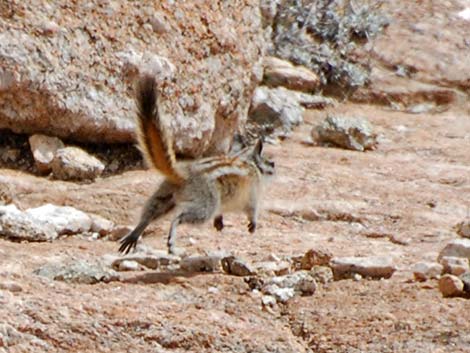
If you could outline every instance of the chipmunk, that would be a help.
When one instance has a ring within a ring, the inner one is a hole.
[[[258,213],[258,202],[262,188],[262,176],[273,175],[275,164],[262,156],[263,143],[261,139],[252,147],[246,147],[233,154],[204,158],[190,162],[177,163],[173,147],[172,139],[162,124],[157,102],[157,84],[154,77],[147,75],[140,78],[137,87],[136,101],[138,109],[137,121],[138,143],[145,160],[164,175],[165,179],[145,204],[138,225],[121,240],[120,252],[127,253],[136,246],[138,240],[149,223],[176,209],[176,216],[172,221],[167,241],[168,252],[173,255],[177,226],[183,223],[198,224],[206,222],[215,216],[213,224],[218,231],[223,230],[223,212],[242,211],[247,215],[249,222],[247,230],[251,233],[255,232]]]

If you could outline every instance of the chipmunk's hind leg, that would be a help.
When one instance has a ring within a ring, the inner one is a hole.
[[[176,218],[172,222],[167,242],[168,250],[170,254],[174,254],[175,249],[176,229],[179,224],[187,223],[190,224],[201,224],[210,220],[219,209],[220,203],[220,196],[215,186],[203,178],[195,178],[193,180],[194,184],[188,186],[188,188],[183,193],[182,198],[188,200],[178,205],[180,206],[180,211]]]
[[[138,240],[148,224],[144,223],[139,223],[135,228],[134,230],[130,232],[130,233],[120,240],[121,245],[119,248],[119,252],[126,254],[127,254],[133,249],[136,247]]]
[[[129,253],[133,248],[134,250],[140,237],[145,229],[152,221],[157,219],[171,211],[175,206],[174,194],[175,188],[173,185],[167,182],[163,182],[159,188],[147,201],[143,209],[138,225],[130,233],[120,240],[121,245],[119,251],[125,254]]]
[[[216,230],[220,232],[224,227],[223,219],[223,215],[220,214],[214,218],[213,225],[216,229]]]

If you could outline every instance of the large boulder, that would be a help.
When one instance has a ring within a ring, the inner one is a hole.
[[[133,82],[142,71],[155,73],[160,82],[162,114],[168,117],[168,124],[175,135],[175,142],[178,152],[193,156],[227,149],[233,132],[245,120],[253,90],[262,75],[261,57],[264,51],[264,35],[258,0],[240,0],[216,3],[208,0],[195,2],[101,2],[97,1],[71,2],[63,0],[47,3],[42,0],[33,0],[26,2],[12,2],[0,8],[0,128],[7,128],[18,133],[41,133],[86,142],[133,142],[134,121]]]

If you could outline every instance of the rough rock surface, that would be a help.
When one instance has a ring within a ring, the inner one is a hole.
[[[323,144],[330,144],[334,146],[359,151],[370,150],[377,146],[377,137],[370,124],[366,119],[362,118],[341,117],[335,116],[329,116],[320,125],[313,128],[311,135],[314,143],[322,145]]]
[[[136,75],[143,70],[154,72],[162,81],[162,113],[170,117],[178,151],[196,156],[211,147],[217,150],[226,149],[233,132],[246,117],[253,89],[262,76],[261,55],[264,50],[263,34],[258,0],[241,0],[214,4],[211,0],[199,3],[185,2],[128,3],[90,1],[85,3],[73,3],[63,0],[50,4],[40,0],[26,2],[6,2],[0,9],[0,128],[9,128],[16,132],[40,132],[83,141],[104,142],[132,142],[134,109],[131,86]]]
[[[51,164],[53,175],[57,178],[64,180],[91,180],[101,175],[101,174],[105,168],[104,164],[98,159],[79,148],[75,147],[65,147],[56,151],[54,158]]]

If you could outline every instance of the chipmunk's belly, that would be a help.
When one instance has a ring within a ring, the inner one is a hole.
[[[226,182],[221,189],[221,209],[222,213],[227,212],[234,212],[244,210],[249,200],[249,183],[247,183],[243,180],[231,180],[230,182]]]

